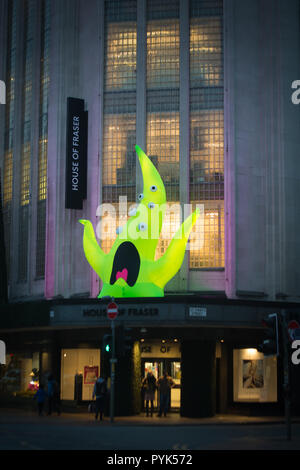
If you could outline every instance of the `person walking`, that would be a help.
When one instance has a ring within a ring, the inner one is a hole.
[[[171,377],[169,377],[166,371],[165,371],[163,376],[158,379],[158,386],[160,394],[160,407],[158,416],[161,417],[163,412],[164,416],[166,416],[169,407],[170,399],[170,391],[171,389],[175,384]]]
[[[38,389],[34,396],[35,399],[37,399],[38,411],[39,416],[42,416],[47,395],[42,384],[40,384]]]
[[[93,393],[93,400],[95,397],[96,401],[95,412],[95,417],[96,421],[98,419],[98,415],[100,415],[100,421],[102,421],[105,408],[105,404],[107,392],[107,386],[106,381],[104,378],[98,377],[98,378],[95,383]]]
[[[157,387],[156,382],[156,380],[152,372],[153,371],[149,371],[144,379],[142,383],[142,386],[145,392],[144,398],[146,402],[146,415],[148,418],[149,414],[149,402],[151,403],[151,407],[150,414],[151,412],[151,417],[153,416],[154,404],[155,392]]]
[[[59,389],[58,385],[51,373],[48,378],[48,415],[51,415],[53,410],[57,412],[58,415],[60,415],[60,406]]]

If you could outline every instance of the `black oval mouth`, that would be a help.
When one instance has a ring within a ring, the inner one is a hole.
[[[119,278],[123,278],[131,288],[135,284],[138,277],[140,266],[140,257],[138,252],[134,244],[130,242],[123,242],[118,248],[115,254],[114,258],[112,271],[110,280],[110,284],[113,285]]]

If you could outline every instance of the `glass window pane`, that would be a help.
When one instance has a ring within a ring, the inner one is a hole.
[[[224,266],[224,153],[223,70],[222,59],[223,49],[222,26],[222,2],[218,0],[206,0],[202,2],[191,0],[190,5],[190,144],[190,200],[195,207],[197,203],[205,208],[203,214],[198,220],[191,234],[190,253],[190,268],[198,269],[203,268],[220,268]]]
[[[148,22],[147,27],[147,88],[164,88],[179,87],[179,53],[180,45],[179,24],[179,20],[174,19],[168,20],[165,19]]]

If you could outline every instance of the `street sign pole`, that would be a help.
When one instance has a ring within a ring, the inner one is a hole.
[[[115,354],[115,325],[114,321],[118,314],[118,309],[117,305],[113,302],[108,304],[107,311],[107,317],[111,320],[112,340],[112,353],[110,361],[111,386],[110,387],[110,422],[112,423],[114,420],[114,413],[115,391],[115,365],[117,361]]]
[[[112,356],[110,362],[111,368],[110,366],[111,374],[111,380],[110,401],[110,422],[114,422],[114,411],[115,391],[115,361],[116,363],[115,356],[115,327],[114,320],[111,320],[112,340]]]

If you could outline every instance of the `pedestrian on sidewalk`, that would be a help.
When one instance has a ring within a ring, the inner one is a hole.
[[[107,386],[105,378],[101,378],[100,375],[95,383],[93,393],[93,399],[95,398],[96,399],[95,410],[95,417],[96,421],[98,419],[98,415],[100,415],[100,421],[102,421],[105,408],[107,392]]]
[[[169,377],[166,371],[165,371],[163,376],[158,379],[158,385],[160,396],[160,408],[158,416],[161,417],[163,412],[164,416],[166,416],[169,408],[170,398],[170,392],[172,387],[174,387],[175,383],[170,376]]]
[[[50,374],[48,378],[48,415],[52,415],[52,411],[56,411],[59,416],[60,414],[60,403],[59,388],[58,384],[54,378],[52,374]]]
[[[149,401],[151,404],[151,408],[150,412],[152,418],[153,414],[154,406],[155,392],[157,387],[156,382],[156,380],[152,372],[153,371],[149,371],[143,381],[142,384],[143,389],[145,393],[144,398],[146,402],[146,415],[148,418],[149,414]]]
[[[41,416],[43,415],[44,406],[46,401],[47,395],[42,384],[40,384],[38,389],[34,396],[34,399],[37,399],[38,411],[38,415]]]

